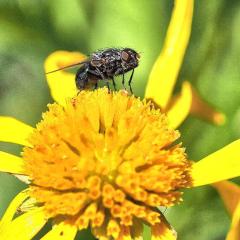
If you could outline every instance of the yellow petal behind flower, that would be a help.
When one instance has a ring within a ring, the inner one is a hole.
[[[192,98],[191,114],[192,114],[198,117],[213,123],[217,125],[222,125],[226,122],[226,118],[224,114],[220,112],[215,109],[203,99],[200,95],[196,90],[197,89],[192,88],[192,94],[193,100]]]
[[[23,159],[17,156],[4,152],[0,151],[0,170],[1,172],[5,172],[15,174],[24,174],[23,168]]]
[[[221,196],[227,209],[232,216],[237,206],[240,201],[240,187],[236,184],[229,181],[222,181],[214,184],[213,185],[217,190]]]
[[[208,156],[196,163],[192,165],[193,170],[192,171],[193,185],[198,186],[202,185],[209,184],[236,177],[240,175],[240,166],[239,162],[240,158],[240,140],[237,140],[212,154]]]
[[[46,220],[43,212],[41,208],[37,208],[21,215],[20,216],[15,218],[12,222],[7,225],[5,225],[5,228],[1,231],[0,235],[0,239],[14,240],[16,239],[31,240],[40,230],[44,225],[46,222]]]
[[[192,103],[192,90],[191,86],[189,82],[184,82],[182,86],[181,94],[178,96],[177,97],[171,107],[167,112],[167,114],[169,121],[170,126],[171,126],[176,129],[186,118],[188,115],[190,111]]]
[[[239,240],[240,238],[240,188],[237,184],[227,181],[221,181],[223,182],[218,182],[212,185],[218,190],[218,191],[222,198],[227,209],[232,217],[232,221],[230,229],[228,234],[226,240]]]
[[[28,192],[29,191],[25,190],[23,191],[22,191],[18,194],[16,196],[11,202],[2,218],[0,224],[0,237],[3,230],[4,232],[5,227],[11,222],[19,206],[29,197]]]
[[[150,74],[146,90],[145,97],[154,100],[163,110],[167,106],[173,90],[179,71],[180,67],[182,63],[185,51],[187,47],[191,30],[192,17],[193,11],[193,0],[175,0],[175,4],[173,13],[171,19],[163,49],[160,55],[156,61],[154,65]]]
[[[53,99],[62,105],[66,105],[66,99],[68,98],[72,98],[75,94],[76,96],[77,91],[75,83],[75,75],[71,73],[62,70],[52,73],[46,75],[47,80]],[[57,51],[49,55],[45,61],[45,72],[48,72],[64,67],[80,62],[81,62],[87,57],[79,52]]]
[[[73,226],[65,224],[63,222],[59,224],[55,224],[51,230],[40,240],[59,240],[57,239],[66,240],[74,240],[75,236],[77,232],[77,228]]]
[[[237,206],[233,215],[231,226],[228,234],[226,240],[239,240],[240,238],[240,202]]]
[[[0,141],[14,143],[26,146],[30,146],[30,144],[27,140],[27,139],[31,133],[32,133],[33,129],[32,127],[22,122],[11,117],[0,116]]]

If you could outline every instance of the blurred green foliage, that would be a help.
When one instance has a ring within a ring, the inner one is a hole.
[[[32,125],[38,122],[48,103],[52,101],[45,79],[43,68],[43,62],[47,55],[56,50],[60,49],[80,51],[87,54],[99,48],[123,46],[132,47],[142,53],[142,60],[134,78],[133,88],[136,95],[143,96],[145,86],[151,66],[161,50],[168,23],[171,15],[173,1],[165,0],[115,0],[54,0],[50,1],[44,0],[35,1],[27,0],[0,0],[0,114],[13,116]],[[210,1],[196,1],[195,5],[192,35],[176,89],[180,87],[182,80],[189,79],[205,99],[227,115],[227,123],[220,128],[190,116],[181,127],[183,141],[190,159],[198,160],[240,137],[240,36],[239,32],[240,20],[240,1],[212,0]],[[166,211],[165,215],[178,232],[180,240],[219,240],[223,239],[229,227],[229,219],[222,203],[215,191],[209,186],[187,190],[184,195],[184,202]],[[9,202],[18,191],[25,187],[14,178],[6,174],[0,174],[0,209],[2,214]],[[1,143],[1,149],[17,154],[21,151],[21,147]],[[147,231],[144,239],[148,239]]]

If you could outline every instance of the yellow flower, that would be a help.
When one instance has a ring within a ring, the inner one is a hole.
[[[240,238],[240,188],[238,185],[231,182],[226,181],[222,181],[214,184],[213,185],[217,190],[221,196],[227,209],[229,213],[232,218],[232,221],[230,229],[228,234],[226,238],[226,240],[239,240]]]
[[[25,201],[20,208],[25,213],[15,219],[8,225],[3,217],[0,236],[5,239],[10,239],[17,233],[10,230],[12,224],[19,224],[18,228],[22,229],[21,224],[25,224],[30,215],[34,220],[32,228],[37,230],[49,219],[54,219],[54,223],[59,223],[63,230],[67,227],[72,230],[73,237],[77,230],[81,230],[90,226],[96,238],[112,237],[116,239],[123,239],[123,235],[136,239],[142,235],[143,223],[151,226],[153,236],[158,235],[174,237],[172,230],[157,207],[162,206],[169,207],[181,201],[181,189],[191,187],[191,162],[187,160],[183,148],[174,142],[180,137],[178,132],[169,127],[167,118],[149,102],[143,101],[133,96],[128,96],[125,91],[111,93],[105,88],[96,91],[82,91],[75,97],[67,101],[64,107],[56,103],[49,105],[49,111],[43,114],[43,119],[29,135],[27,145],[23,148],[22,158],[3,153],[10,164],[2,163],[5,171],[26,176],[29,183],[29,188],[17,197],[15,208]],[[51,240],[52,230],[44,237]],[[21,236],[25,237],[29,232],[22,231]],[[18,121],[13,124],[22,124]],[[27,126],[22,125],[22,130]],[[13,212],[13,207],[9,208]]]
[[[118,240],[124,231],[131,232],[135,229],[135,221],[140,229],[135,233],[140,235],[143,221],[151,226],[161,226],[162,215],[154,208],[158,206],[171,206],[180,201],[181,194],[180,189],[191,186],[190,169],[191,163],[187,161],[183,150],[180,145],[173,143],[180,135],[168,126],[167,118],[159,110],[155,110],[152,105],[120,92],[109,94],[106,88],[88,92],[82,91],[63,107],[57,104],[49,105],[49,111],[43,115],[43,119],[38,125],[29,140],[31,147],[25,147],[23,153],[23,165],[21,173],[29,177],[31,181],[29,188],[29,195],[41,204],[47,219],[53,218],[57,221],[63,221],[75,227],[79,230],[86,228],[90,225],[97,238],[100,233]],[[132,238],[139,237],[133,234]]]
[[[179,137],[179,133],[173,129],[181,123],[193,108],[196,114],[205,103],[197,97],[189,83],[184,83],[182,93],[173,101],[170,97],[184,54],[190,33],[193,7],[193,0],[176,0],[174,9],[164,49],[151,72],[145,98],[151,99],[167,114],[168,118],[148,101],[129,96],[123,91],[108,94],[105,88],[95,91],[82,91],[77,95],[73,74],[61,71],[48,76],[47,80],[56,103],[49,105],[49,111],[44,114],[42,120],[35,129],[11,117],[0,117],[0,141],[16,143],[24,146],[22,158],[5,152],[0,152],[0,170],[11,173],[28,184],[28,188],[18,194],[9,206],[0,223],[0,239],[31,239],[50,219],[54,227],[41,239],[74,239],[77,231],[90,226],[95,236],[102,240],[109,239],[141,239],[143,222],[151,227],[151,240],[176,240],[176,235],[157,207],[162,206],[171,206],[181,201],[181,189],[208,184],[239,176],[240,171],[239,156],[240,139],[194,164],[187,160],[183,148],[175,142]],[[46,72],[64,66],[81,61],[85,57],[81,54],[62,51],[58,51],[49,56],[45,63]],[[216,122],[224,116],[209,108],[206,117]]]

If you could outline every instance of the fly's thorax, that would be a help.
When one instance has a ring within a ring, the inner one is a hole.
[[[138,65],[139,54],[134,50],[129,48],[108,48],[110,49],[100,50],[92,54],[89,59],[88,73],[88,78],[92,78],[92,76],[94,76],[99,80],[109,79],[113,79],[116,76],[121,75],[130,71],[137,67]]]

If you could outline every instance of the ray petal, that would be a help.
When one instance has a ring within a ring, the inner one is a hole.
[[[1,239],[15,240],[16,239],[31,240],[39,231],[44,225],[47,221],[42,210],[43,209],[38,208],[23,214],[15,219],[3,229],[1,233],[0,232]]]
[[[75,236],[77,232],[77,228],[73,226],[66,224],[62,222],[62,223],[54,225],[51,231],[50,231],[40,240],[59,240],[57,239],[66,240],[74,240]]]
[[[186,118],[188,115],[190,111],[192,102],[192,88],[189,82],[184,82],[182,88],[180,95],[177,96],[174,102],[171,106],[171,107],[167,112],[168,119],[171,126],[176,129]]]
[[[193,186],[199,186],[213,183],[232,178],[240,176],[240,150],[239,152],[240,146],[240,140],[236,140],[230,144],[206,157],[193,165],[192,175],[193,181]]]
[[[30,144],[27,140],[27,139],[31,133],[32,133],[33,129],[32,127],[22,122],[11,117],[0,116],[0,141],[14,143],[26,146],[30,146]]]
[[[6,227],[12,220],[17,210],[22,203],[29,197],[28,192],[27,190],[24,190],[22,191],[16,195],[16,196],[11,202],[3,216],[0,223],[0,235],[1,237],[1,232],[5,229],[5,225]]]
[[[0,170],[1,172],[5,172],[15,174],[24,174],[23,165],[23,159],[17,156],[1,151],[0,152]]]
[[[52,73],[46,75],[47,80],[53,99],[62,105],[66,105],[66,99],[68,98],[72,98],[75,94],[76,96],[77,91],[75,83],[75,75],[71,73],[62,70]],[[82,62],[85,58],[86,60],[86,56],[78,52],[58,51],[57,51],[49,55],[45,61],[45,71],[46,73],[57,69],[71,65],[80,62]]]
[[[175,4],[172,16],[171,18],[162,52],[156,61],[151,71],[148,82],[145,95],[146,98],[151,99],[163,109],[166,107],[172,94],[173,89],[179,72],[188,43],[191,30],[192,19],[194,0],[175,0]]]

